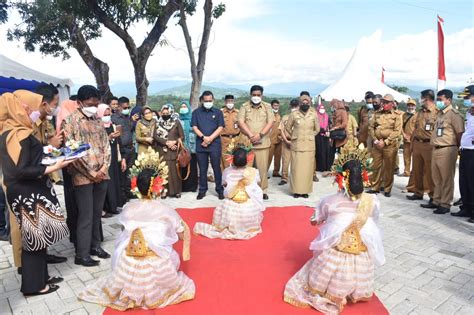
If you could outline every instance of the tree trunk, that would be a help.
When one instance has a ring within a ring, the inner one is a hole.
[[[80,28],[74,18],[70,17],[68,20],[69,24],[68,29],[70,36],[72,45],[76,50],[79,54],[88,67],[94,75],[97,85],[99,91],[103,102],[106,102],[113,96],[110,90],[109,81],[109,68],[108,64],[94,56],[91,49],[83,35]]]
[[[198,54],[198,61],[196,64],[196,60],[194,50],[192,46],[192,41],[186,21],[186,13],[184,9],[184,3],[180,8],[180,19],[179,23],[182,28],[190,60],[192,81],[190,95],[190,103],[193,109],[199,106],[199,98],[202,85],[207,51],[211,28],[212,28],[212,13],[213,5],[212,0],[206,0],[203,8],[205,14],[203,32]]]
[[[136,95],[136,105],[141,106],[145,106],[147,103],[147,98],[148,94],[147,94],[149,82],[146,76],[146,66],[148,58],[144,59],[140,59],[133,62],[135,77],[135,82],[137,94]]]

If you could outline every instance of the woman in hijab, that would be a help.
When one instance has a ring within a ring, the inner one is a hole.
[[[316,136],[316,167],[318,172],[325,172],[330,171],[331,166],[329,162],[330,153],[329,130],[330,121],[329,116],[326,112],[325,108],[323,104],[320,104],[317,108],[320,125],[320,132]]]
[[[29,117],[33,111],[37,111],[42,102],[42,96],[28,91],[20,90],[13,93],[4,93],[0,98],[0,158],[4,176],[4,183],[9,206],[19,224],[22,238],[22,279],[21,292],[26,296],[47,294],[55,291],[59,288],[56,284],[64,280],[59,277],[49,278],[46,260],[46,253],[47,247],[53,245],[68,236],[69,232],[51,181],[47,175],[68,165],[72,160],[68,161],[62,160],[51,166],[42,165],[43,148],[41,143],[32,135],[33,131],[32,119]]]
[[[167,189],[162,193],[162,198],[166,198],[166,196],[180,198],[182,190],[182,182],[178,174],[177,158],[179,146],[183,144],[184,136],[184,132],[179,119],[179,115],[174,113],[174,108],[172,104],[167,104],[162,106],[160,118],[158,120],[156,130],[154,134],[154,141],[155,151],[158,151],[160,155],[167,164],[169,171]]]
[[[143,118],[137,123],[136,130],[136,140],[138,144],[138,154],[140,154],[147,151],[149,147],[151,147],[153,143],[153,135],[156,128],[156,122],[157,122],[154,118],[154,114],[150,107],[147,106],[143,107],[141,117]]]
[[[345,108],[344,102],[336,99],[333,99],[330,104],[332,111],[332,116],[331,123],[329,131],[342,130],[346,131],[346,137],[343,139],[331,139],[332,144],[331,149],[329,160],[331,166],[333,164],[336,152],[339,152],[340,148],[346,144],[347,140],[348,114]]]
[[[120,144],[120,131],[117,131],[116,125],[111,122],[111,110],[109,106],[105,104],[100,104],[98,107],[97,117],[100,118],[109,138],[109,142],[111,147],[111,162],[109,168],[109,173],[110,179],[108,186],[104,207],[105,214],[102,217],[107,218],[115,214],[120,214],[117,208],[122,206],[120,184],[120,171],[126,171],[126,160],[121,158],[119,150]]]
[[[191,107],[188,101],[182,101],[180,107],[179,112],[180,120],[182,124],[184,132],[184,145],[191,154],[191,159],[189,167],[189,175],[188,172],[188,168],[181,168],[181,177],[183,180],[182,192],[196,192],[198,187],[198,173],[196,151],[196,135],[191,127],[191,122],[192,112]]]

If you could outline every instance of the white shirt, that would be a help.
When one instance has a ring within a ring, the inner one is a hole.
[[[461,141],[461,148],[463,149],[467,149],[474,150],[474,115],[472,115],[469,110],[466,114],[466,122],[465,131],[462,136]]]

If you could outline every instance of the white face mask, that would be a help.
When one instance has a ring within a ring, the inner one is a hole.
[[[414,108],[408,108],[407,111],[409,113],[413,113],[417,110]]]
[[[111,116],[104,116],[102,117],[101,118],[102,122],[106,123],[110,123],[111,121]]]
[[[273,109],[273,110],[274,113],[278,113],[279,111],[279,109]]]
[[[319,113],[324,114],[326,113],[324,112],[326,112],[324,108],[320,108],[322,109],[319,109]]]
[[[51,121],[53,119],[53,115],[47,115],[46,118],[47,120]]]
[[[291,112],[297,111],[298,109],[298,107],[294,107],[296,108],[291,108]]]
[[[35,123],[36,123],[36,120],[37,122],[41,115],[42,114],[38,111],[33,111],[29,116],[32,122]]]
[[[256,105],[260,104],[262,100],[261,97],[256,96],[252,96],[251,98],[251,102]]]
[[[203,106],[207,109],[211,109],[213,106],[213,102],[203,102]]]
[[[230,110],[234,108],[234,103],[226,103],[225,106]]]
[[[97,111],[97,107],[91,106],[87,107],[82,107],[82,110],[85,115],[90,118],[91,117],[95,115],[96,115]]]

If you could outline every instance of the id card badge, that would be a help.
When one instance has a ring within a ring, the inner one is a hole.
[[[238,124],[236,121],[234,124],[234,129],[238,129]]]
[[[438,128],[437,131],[437,135],[438,137],[442,137],[444,132],[444,128]]]
[[[425,131],[431,131],[432,129],[432,125],[430,123],[426,123],[425,126]]]

